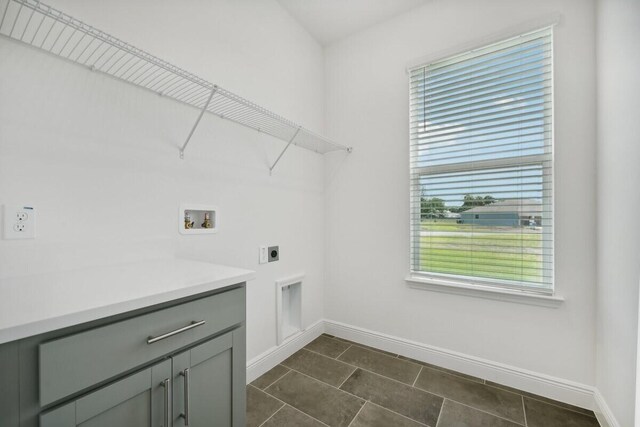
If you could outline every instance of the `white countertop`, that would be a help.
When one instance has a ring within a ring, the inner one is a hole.
[[[142,308],[221,288],[253,279],[256,275],[253,271],[202,262],[176,259],[157,260],[30,276],[24,276],[0,280],[0,344]]]

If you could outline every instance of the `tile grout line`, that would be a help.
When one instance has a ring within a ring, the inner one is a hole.
[[[349,363],[336,359],[330,357],[314,351],[304,348],[299,351],[304,350],[308,352],[316,354],[324,358],[331,360],[335,362],[340,363],[353,369],[340,384],[338,388],[342,386],[355,372],[358,368],[358,367]],[[310,377],[329,385],[333,385],[314,377]],[[290,370],[293,369],[285,365],[281,365]],[[297,372],[301,372],[296,370]]]
[[[417,387],[415,387],[415,385],[423,369],[423,366],[421,366],[419,371],[418,372],[418,373],[411,386],[412,387],[417,389]]]
[[[285,404],[282,404],[275,412],[259,425],[258,427],[261,427],[271,419],[281,410],[285,407]]]
[[[286,370],[287,368],[287,372],[286,372],[279,377],[274,381],[262,389],[260,390],[264,390],[269,387],[282,378],[290,371],[290,368],[289,368],[285,366],[280,363],[281,364],[275,365],[278,366],[283,366]],[[259,389],[258,387],[254,386],[255,387]],[[251,382],[250,385],[252,385]]]
[[[414,388],[417,390],[428,393],[433,395],[437,395],[436,394],[426,390],[424,390],[418,387],[414,387],[411,385],[396,379],[371,370],[369,369],[354,365],[349,364],[350,366],[354,366],[356,369],[360,369],[362,370],[384,378],[405,386],[409,387]]]
[[[462,376],[467,374],[459,373],[455,371],[451,372],[451,370],[445,370],[446,368],[439,367],[435,365],[426,366],[422,363],[428,363],[424,362],[414,361],[406,356],[401,356],[406,358],[402,359],[400,354],[393,355],[393,353],[389,354],[371,347],[365,347],[361,344],[356,343],[352,344],[334,359],[355,367],[363,369],[363,368],[338,359],[350,348],[354,346],[381,354],[400,361],[421,367],[418,373],[418,377],[423,368],[429,368],[469,381],[478,383],[479,382]],[[486,379],[478,378],[480,384],[485,384]],[[330,357],[309,349],[303,348],[308,351],[311,351],[324,356]],[[329,338],[341,342],[345,342],[336,339],[335,338]],[[381,374],[380,374],[386,378],[394,379]],[[417,376],[413,383],[416,384]]]
[[[350,346],[346,349],[339,355],[335,358],[332,358],[316,351],[304,348],[300,350],[305,350],[312,353],[325,357],[332,360],[344,364],[354,369],[341,383],[337,388],[341,391],[340,387],[360,368],[358,366],[336,359],[339,357],[350,348],[353,346],[349,345]],[[330,386],[335,387],[333,385],[314,377],[307,375],[307,376]],[[304,375],[306,375],[299,371],[292,368],[286,368],[293,370]]]
[[[351,364],[350,363],[342,362],[358,369],[360,369],[367,372],[380,376],[384,378],[395,382],[409,387],[413,387],[410,384],[403,382],[399,380],[385,375],[360,366]],[[434,394],[426,390],[418,389],[420,388],[414,387],[418,390],[429,393]]]
[[[298,409],[291,405],[287,404],[286,405],[286,406],[290,406],[292,409],[301,413],[318,422],[327,427],[331,427],[329,425],[318,419]]]
[[[444,398],[445,400],[449,400],[463,406],[465,406],[472,409],[494,417],[515,424],[519,426],[523,426],[524,427],[525,425],[517,421],[512,420],[499,415],[496,415],[486,411],[458,401],[448,398]],[[444,406],[444,401],[443,404]]]
[[[372,372],[375,374],[382,376],[391,380],[393,380],[405,385],[410,385],[403,382],[379,373],[375,372],[352,363],[346,362],[344,360],[338,359],[341,356],[350,348],[354,346],[361,348],[364,348],[352,343],[346,350],[339,354],[336,358],[330,357],[325,354],[319,353],[317,351],[311,350],[307,348],[303,348],[300,350],[305,350],[333,360],[344,364],[356,369],[361,369],[365,371]],[[379,353],[384,355],[385,354],[378,351],[374,351],[375,353]],[[286,368],[291,369],[288,366],[282,365]],[[418,366],[423,367],[415,363],[412,364]],[[318,378],[314,378],[321,382],[325,382],[321,380],[318,380]],[[394,359],[395,357],[388,356]],[[370,350],[366,348],[365,348],[365,350]],[[406,359],[405,362],[409,362]],[[397,360],[402,360],[401,358]],[[324,383],[327,384],[329,383]]]
[[[257,427],[260,427],[267,421],[272,417],[281,409],[287,404],[276,397],[274,396],[273,396],[265,391],[260,389],[252,384],[248,384],[246,388],[251,387],[255,389],[260,392],[264,393],[266,395],[273,398],[282,404],[275,412],[262,423]]]
[[[357,398],[358,399],[366,402],[367,400],[360,397],[347,391],[334,386],[318,379],[304,373],[296,370],[295,369],[291,369],[292,372],[295,372],[309,378],[319,382],[323,384],[347,394]]]
[[[403,382],[368,369],[342,361],[338,361],[355,368],[354,372],[358,369],[365,371],[392,381],[405,386],[413,388],[421,392],[427,393],[435,396],[444,398],[432,392],[422,389],[418,387],[413,387],[409,384]],[[345,391],[341,389],[320,379],[311,376],[300,371],[296,369],[288,368],[289,369],[296,372],[318,381],[322,383],[338,389],[343,391]],[[352,372],[347,379],[353,375]],[[312,351],[311,349],[307,351]]]
[[[395,353],[389,352],[385,350],[378,349],[374,347],[368,346],[365,345],[360,343],[342,338],[336,337],[332,337],[334,338],[329,338],[331,339],[348,344],[369,350],[374,351],[378,353],[384,354],[393,358],[399,358],[400,355]]]
[[[526,409],[524,401],[524,396],[521,396],[522,400],[523,411],[524,419],[524,423],[525,427],[528,427],[528,425],[526,413]]]
[[[366,402],[372,405],[377,406],[383,409],[396,414],[406,419],[421,425],[424,426],[429,427],[428,425],[422,422],[413,419],[407,416],[393,411],[381,405],[371,401]]]
[[[312,350],[304,348],[303,349],[310,352],[317,354],[330,359],[336,361],[353,366],[352,364],[338,359],[337,357],[339,357],[347,351],[350,347],[338,355],[336,358],[331,357],[319,352]]]
[[[552,406],[561,409],[573,412],[574,413],[584,415],[592,418],[596,418],[595,414],[591,409],[592,414],[588,414],[581,411],[577,410],[571,408],[546,401],[539,398],[533,397],[518,393],[524,398],[535,400],[538,402]],[[571,404],[560,402],[566,405],[571,405]],[[495,388],[501,388],[497,387],[493,386]],[[586,410],[586,408],[580,408]],[[549,399],[548,397],[544,399]]]
[[[460,404],[476,410],[517,424],[521,424],[516,421],[510,420],[499,415],[493,414],[483,409],[478,408],[451,398],[440,395],[432,391],[431,391],[415,386],[417,379],[414,381],[414,385],[410,386],[418,390],[423,391],[431,394]],[[505,392],[507,392],[515,395],[521,397],[524,406],[524,396],[518,393],[516,393],[496,387],[493,387]],[[477,383],[477,382],[472,380],[466,379],[450,373],[445,372],[444,373],[470,382]],[[440,372],[444,372],[440,370],[434,368],[430,368],[427,366],[423,366],[423,368],[433,369]],[[492,386],[486,384],[482,384],[491,388]],[[526,422],[526,416],[525,418],[525,424]]]
[[[391,377],[363,368],[360,366],[338,359],[341,355],[345,353],[348,349],[354,346],[377,353],[387,356],[393,359],[400,360],[400,361],[409,363],[416,366],[419,366],[420,368],[416,377],[413,382],[414,385],[418,377],[424,366],[419,364],[414,363],[407,360],[399,359],[397,357],[391,356],[387,354],[367,348],[359,346],[355,344],[352,345],[339,355],[335,360],[356,368],[357,369],[362,369],[369,372],[375,373],[384,377],[401,383],[407,385],[412,386],[409,384],[401,381]],[[306,349],[308,351],[314,351]]]
[[[438,426],[440,422],[442,413],[445,403],[447,399],[443,399],[442,406],[441,404],[440,410],[438,414],[438,416],[436,420],[436,424],[435,427],[439,427]]]
[[[264,390],[262,390],[255,386],[251,384],[247,384],[247,387],[251,387],[254,388],[259,391],[264,392]]]
[[[339,360],[337,358],[331,357],[317,351],[306,348],[303,348],[299,351],[303,350],[320,355],[335,361],[335,360]],[[347,362],[342,362],[344,363],[346,363]],[[343,353],[339,354],[342,355],[342,354]],[[341,362],[343,361],[339,361]]]
[[[349,395],[358,399],[365,402],[365,404],[368,402],[375,404],[367,399],[363,398],[345,390],[341,389],[305,374],[294,369],[291,369],[291,371],[298,373],[304,376],[317,381],[323,384],[338,390],[339,391]],[[404,415],[389,408],[380,405],[376,405],[382,407],[390,412],[403,417],[411,419],[413,421],[420,423],[419,421],[415,420]],[[407,384],[401,383],[399,383],[409,387]],[[419,389],[415,389],[421,391],[425,392]],[[273,396],[275,398],[279,400],[277,397]]]
[[[330,359],[334,361],[338,362],[353,368],[353,370],[342,383],[338,387],[338,388],[342,386],[353,374],[358,369],[367,370],[360,367],[336,358],[332,358],[321,353],[307,349],[303,349],[305,350]],[[318,378],[316,378],[306,374],[303,374],[330,386],[336,387]],[[386,378],[393,379],[380,374],[377,374]],[[284,366],[290,369],[295,370],[295,369]],[[303,373],[300,371],[296,370],[296,372]],[[344,352],[340,354],[342,355],[344,353]],[[373,372],[372,370],[368,372]]]
[[[367,404],[368,402],[366,399],[364,403],[359,410],[355,415],[348,425],[347,427],[350,427]]]
[[[285,402],[274,395],[270,393],[265,389],[266,390],[261,390],[261,391],[277,400],[282,403],[285,404],[287,403]],[[287,375],[293,371],[294,370],[289,370],[281,379],[285,377]]]
[[[399,355],[398,359],[412,364],[427,368],[436,370],[443,373],[458,377],[467,381],[471,381],[476,383],[485,384],[487,380],[477,377],[476,377],[446,368],[431,364],[427,362],[422,362],[415,359],[411,359],[404,356]],[[476,378],[479,381],[477,381],[468,377]]]
[[[329,427],[327,424],[305,412],[295,407],[280,399],[274,395],[270,393],[265,390],[261,390],[254,386],[251,386],[273,398],[279,402],[283,404],[283,405],[280,409],[286,405],[290,406],[294,409],[306,415],[315,420],[328,427]],[[281,377],[281,380],[285,376],[295,370],[290,369],[287,373]]]
[[[324,358],[326,358],[335,362],[341,363],[345,365],[351,366],[355,366],[342,360],[336,359],[338,358],[333,358],[324,354],[309,349],[303,348],[302,349],[295,353],[294,354],[298,353],[303,350],[307,352],[316,354]],[[282,363],[280,364],[286,368],[290,369],[292,369]],[[341,356],[344,352],[340,354]]]
[[[554,400],[543,396],[538,396],[534,394],[530,394],[526,395],[523,393],[529,393],[522,390],[515,389],[510,386],[509,389],[503,388],[509,386],[503,386],[499,384],[493,385],[485,382],[486,386],[490,387],[515,394],[530,399],[561,409],[566,410],[593,418],[596,418],[595,414],[593,411],[563,402]],[[586,413],[582,411],[571,408],[573,407],[589,411],[592,413],[590,414]],[[567,407],[566,405],[570,406],[572,407]]]
[[[352,344],[358,347],[373,351],[410,364],[419,366],[422,368],[424,367],[435,370],[464,379],[464,380],[471,381],[476,383],[485,384],[486,380],[482,378],[477,377],[467,374],[446,368],[431,364],[427,362],[423,362],[416,359],[409,358],[408,356],[401,355],[399,354],[395,355],[386,353],[382,351],[376,350],[370,347],[366,347],[360,344],[356,343]],[[472,379],[468,377],[476,378]]]
[[[352,377],[355,372],[356,372],[358,368],[356,367],[354,367],[354,369],[337,388],[340,389],[345,384],[348,379]],[[349,366],[351,366],[350,364]]]
[[[349,345],[349,347],[348,347],[342,352],[337,356],[333,359],[338,360],[339,360],[340,355],[341,356],[352,347],[353,347],[353,345]]]
[[[427,393],[439,397],[443,399],[443,404],[441,407],[441,411],[444,404],[444,400],[448,400],[462,405],[478,411],[516,424],[521,425],[519,422],[511,420],[502,416],[493,414],[483,409],[478,408],[470,405],[436,393],[435,392],[426,390],[416,386],[414,381],[414,386],[409,386],[419,391]],[[384,376],[371,371],[367,371],[377,375]],[[517,395],[522,398],[522,396],[515,393],[511,393]],[[399,382],[399,381],[389,378],[391,380]],[[427,368],[429,367],[423,366]]]

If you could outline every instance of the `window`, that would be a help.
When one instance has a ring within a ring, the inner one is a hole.
[[[410,71],[411,261],[412,277],[468,285],[490,286],[552,294],[553,285],[552,96],[552,29],[547,28],[414,68]]]

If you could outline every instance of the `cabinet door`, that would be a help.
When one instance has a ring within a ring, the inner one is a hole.
[[[42,414],[40,426],[47,427],[170,427],[171,413],[171,360],[166,360],[149,368],[131,375],[125,378],[53,410]]]
[[[242,327],[206,342],[174,357],[173,364],[174,398],[174,427],[245,427],[245,376],[244,325]]]

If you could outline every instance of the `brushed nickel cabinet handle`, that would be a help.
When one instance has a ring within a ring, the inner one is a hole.
[[[167,379],[163,380],[161,384],[164,388],[164,427],[170,427],[170,420],[171,390],[171,381],[168,377]]]
[[[190,324],[181,328],[172,331],[158,336],[157,337],[149,336],[147,340],[147,344],[151,344],[170,337],[180,333],[184,332],[205,324],[205,319],[200,321],[194,321]]]
[[[189,385],[190,377],[190,370],[191,369],[187,368],[179,374],[184,377],[184,413],[181,413],[179,417],[184,418],[184,425],[189,427],[189,422],[190,402],[189,397],[190,389]]]

